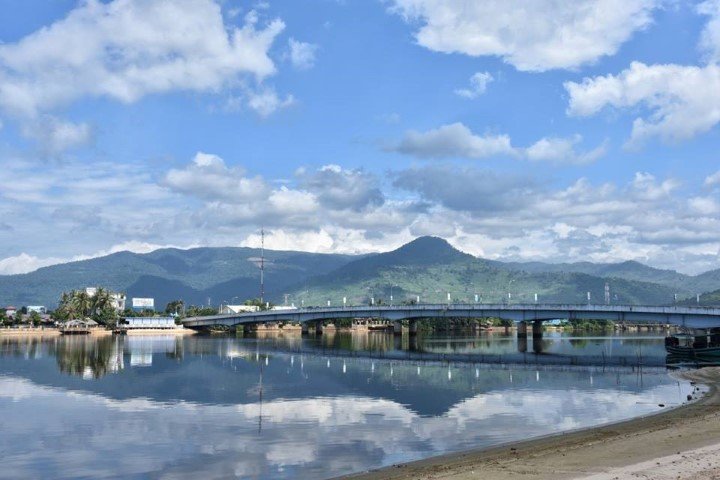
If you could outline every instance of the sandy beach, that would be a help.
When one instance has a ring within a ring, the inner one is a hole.
[[[704,396],[698,391],[698,399],[685,405],[656,414],[606,426],[531,440],[482,450],[451,454],[344,477],[348,479],[382,480],[438,479],[449,480],[481,479],[486,480],[524,479],[541,480],[587,478],[594,480],[659,479],[703,480],[720,478],[720,394],[717,387],[720,382],[720,368],[714,367],[680,373],[683,377],[708,387]]]

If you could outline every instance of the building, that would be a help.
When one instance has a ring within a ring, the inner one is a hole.
[[[146,310],[155,310],[154,305],[154,298],[141,298],[134,297],[132,300],[132,309],[137,311]]]
[[[122,293],[112,293],[111,296],[111,302],[114,308],[119,312],[125,311],[126,305],[126,295]]]
[[[16,307],[12,306],[7,306],[6,308],[5,306],[6,315],[9,317],[14,317],[18,310]]]
[[[174,317],[127,317],[122,320],[119,325],[120,327],[128,329],[172,329],[177,328]]]
[[[35,312],[42,315],[47,313],[47,310],[45,306],[27,306],[27,312],[30,313]]]
[[[298,308],[293,305],[289,306],[285,305],[282,305],[278,306],[274,306],[270,309],[274,311],[280,311],[295,310]]]
[[[126,295],[123,293],[111,293],[110,296],[112,306],[117,310],[115,311],[122,312],[126,307]],[[85,287],[85,293],[90,297],[94,297],[97,293],[98,287]]]
[[[251,305],[222,305],[220,310],[220,314],[229,314],[250,313],[259,311],[259,306]]]

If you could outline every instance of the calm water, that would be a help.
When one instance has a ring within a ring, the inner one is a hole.
[[[539,367],[432,362],[401,359],[410,352],[513,353],[524,347],[512,337],[500,335],[449,338],[427,337],[413,343],[380,333],[325,335],[321,338],[292,336],[258,338],[194,337],[147,337],[20,339],[0,338],[0,478],[298,478],[320,479],[450,452],[568,430],[649,413],[682,402],[691,387],[674,379],[661,369]],[[542,352],[566,355],[639,355],[664,358],[662,336],[607,337],[548,334],[543,341]],[[368,358],[371,351],[383,358]]]

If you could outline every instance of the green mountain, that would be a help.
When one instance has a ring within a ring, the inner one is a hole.
[[[586,303],[589,291],[593,302],[603,302],[606,282],[611,284],[612,302],[636,304],[667,304],[672,302],[674,290],[666,286],[649,282],[591,275],[579,272],[551,271],[530,271],[510,268],[505,264],[480,259],[458,251],[444,240],[432,237],[422,237],[396,250],[355,260],[336,270],[311,280],[306,286],[295,290],[295,295],[303,299],[306,305],[340,304],[345,297],[350,304],[368,303],[372,297],[377,302],[390,303],[391,294],[395,303],[417,300],[418,295],[422,303],[445,303],[449,294],[452,301],[473,302],[476,296],[483,302],[502,302],[508,300],[515,302],[534,302],[536,293],[540,302]]]
[[[280,302],[286,293],[295,304],[316,305],[341,304],[344,296],[350,304],[367,303],[372,296],[376,301],[389,303],[391,294],[395,303],[414,300],[419,296],[422,302],[446,302],[448,293],[453,301],[474,301],[476,294],[483,302],[500,302],[508,300],[508,292],[512,302],[533,302],[537,293],[539,302],[586,303],[588,291],[593,302],[603,302],[605,283],[610,284],[612,303],[649,304],[670,304],[676,292],[683,298],[702,292],[720,289],[720,269],[695,276],[688,276],[669,270],[655,269],[633,261],[614,264],[573,263],[569,264],[507,263],[486,260],[458,251],[444,240],[436,237],[421,237],[394,251],[369,255],[342,255],[266,250],[265,290],[268,300]],[[26,305],[41,304],[54,307],[62,291],[90,286],[102,286],[127,293],[128,297],[152,297],[160,309],[171,300],[184,299],[188,305],[239,301],[259,296],[259,270],[250,258],[261,256],[259,249],[241,248],[197,248],[188,250],[162,249],[146,254],[123,252],[99,258],[46,267],[24,275],[0,276],[0,305]]]
[[[91,286],[103,286],[115,291],[126,292],[128,297],[154,297],[156,306],[164,308],[169,301],[180,298],[191,304],[206,304],[209,298],[214,306],[223,301],[243,300],[259,296],[259,270],[255,263],[247,259],[260,256],[260,250],[248,248],[197,248],[188,250],[162,249],[146,254],[122,252],[99,258],[46,267],[27,274],[6,276],[0,276],[0,305],[45,305],[54,307],[63,291]],[[265,288],[271,298],[281,297],[288,286],[297,284],[310,277],[337,269],[358,256],[316,254],[301,252],[265,250]]]
[[[492,262],[496,267],[512,270],[521,270],[529,273],[552,272],[572,272],[607,278],[614,278],[659,284],[671,288],[680,298],[697,293],[720,289],[720,270],[709,271],[695,276],[687,275],[671,270],[654,268],[635,261],[627,261],[619,263],[597,263],[585,262],[552,264],[540,262]]]

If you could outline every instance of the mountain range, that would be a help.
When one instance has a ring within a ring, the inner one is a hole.
[[[452,301],[475,302],[475,294],[483,302],[534,302],[536,293],[539,302],[585,303],[589,292],[593,303],[604,303],[606,283],[613,303],[638,304],[672,304],[676,294],[681,301],[696,294],[720,290],[720,269],[693,276],[670,270],[657,269],[634,261],[618,263],[581,263],[504,262],[482,259],[457,250],[444,240],[436,237],[421,237],[393,251],[366,255],[319,254],[290,251],[265,250],[265,297],[274,302],[284,302],[286,293],[289,302],[310,306],[342,303],[344,297],[349,304],[367,303],[372,298],[377,302],[399,302],[417,300],[418,295],[421,302],[446,302],[449,294]],[[46,305],[54,308],[62,291],[92,286],[101,286],[126,293],[128,297],[153,297],[158,308],[175,299],[183,299],[188,304],[238,303],[259,296],[258,248],[227,248],[162,249],[146,254],[122,252],[98,258],[45,267],[27,274],[0,276],[0,305]],[[701,297],[712,304],[719,297],[709,293]]]

